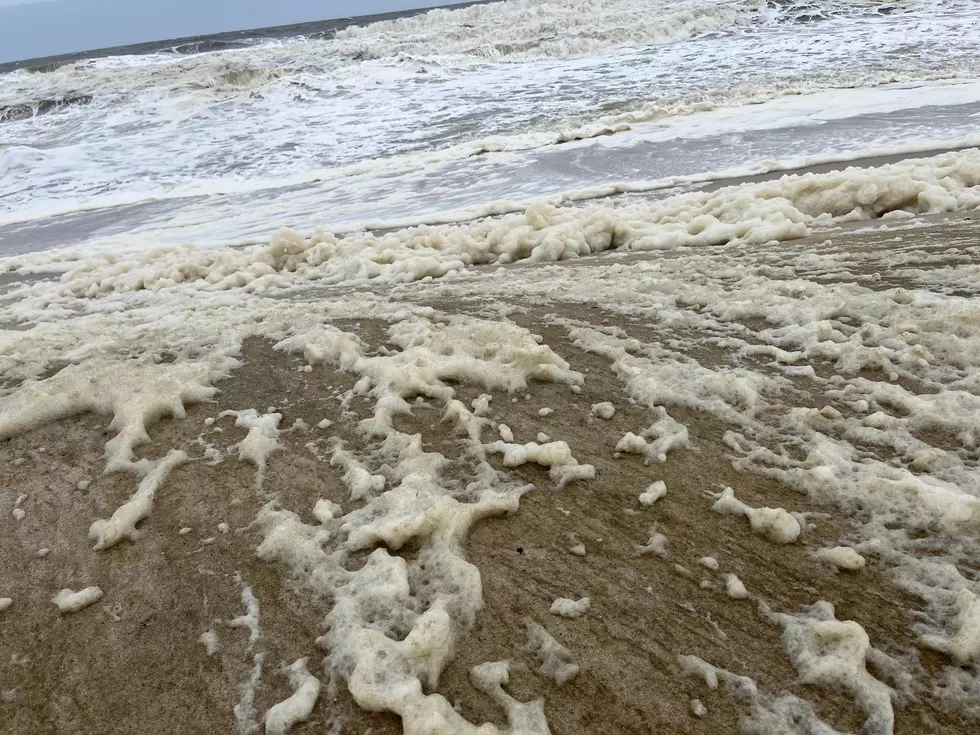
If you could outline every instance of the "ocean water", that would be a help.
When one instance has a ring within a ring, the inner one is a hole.
[[[115,250],[190,243],[203,247],[263,242],[282,225],[304,232],[448,221],[515,209],[539,198],[581,198],[614,190],[654,189],[814,160],[858,158],[872,152],[928,149],[969,144],[980,112],[980,7],[968,0],[654,0],[510,0],[332,29],[303,28],[306,35],[271,37],[261,32],[230,42],[197,38],[194,44],[16,69],[0,75],[0,253],[78,246]]]

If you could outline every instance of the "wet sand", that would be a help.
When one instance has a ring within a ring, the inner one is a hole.
[[[939,654],[918,648],[909,624],[922,603],[892,586],[873,561],[858,573],[839,573],[812,558],[812,550],[849,535],[850,519],[758,475],[737,472],[722,437],[729,426],[697,411],[670,411],[690,432],[691,446],[652,466],[635,456],[613,457],[617,440],[650,424],[650,411],[630,403],[605,359],[574,347],[566,329],[550,323],[556,315],[588,324],[616,324],[641,341],[666,340],[663,328],[615,317],[601,307],[557,300],[547,304],[521,303],[507,318],[532,330],[587,379],[580,395],[557,383],[534,384],[529,399],[495,392],[489,414],[527,442],[540,431],[569,443],[577,459],[596,465],[597,479],[557,489],[545,470],[532,465],[501,471],[535,486],[516,514],[482,521],[469,534],[467,554],[482,574],[485,607],[459,644],[437,687],[471,721],[504,724],[502,711],[469,683],[468,669],[479,662],[511,659],[510,693],[521,702],[542,697],[553,733],[733,733],[746,709],[723,688],[713,691],[678,668],[678,655],[694,655],[755,680],[765,693],[792,692],[812,702],[823,719],[844,732],[858,732],[864,716],[844,692],[802,684],[780,645],[781,629],[760,613],[758,602],[788,613],[821,599],[834,603],[839,620],[859,620],[876,646],[898,657],[916,651],[923,676],[896,704],[896,733],[974,733],[978,714],[950,708],[929,685],[945,662]],[[101,475],[110,417],[89,415],[50,424],[0,443],[0,591],[15,600],[0,617],[0,730],[13,733],[233,733],[234,709],[256,653],[264,653],[266,665],[254,699],[258,714],[292,693],[278,666],[306,656],[315,675],[322,655],[315,643],[330,601],[311,597],[254,554],[261,535],[250,525],[261,505],[273,498],[312,524],[312,506],[321,497],[353,509],[339,471],[306,446],[329,435],[357,443],[356,422],[370,414],[369,402],[357,398],[345,412],[339,402],[355,378],[327,365],[302,372],[303,359],[276,352],[263,340],[246,342],[242,366],[222,384],[215,401],[190,407],[185,418],[156,421],[139,456],[154,457],[175,446],[201,459],[173,470],[137,540],[95,553],[86,534],[93,520],[106,517],[134,491],[131,474]],[[204,443],[224,454],[246,434],[228,417],[204,424],[222,411],[269,407],[282,411],[284,428],[301,419],[307,427],[282,434],[283,449],[271,456],[263,491],[255,491],[255,467],[228,455],[217,465],[204,459]],[[745,518],[712,514],[705,493],[731,484],[745,502],[822,513],[796,545],[777,546],[747,531]],[[338,682],[321,695],[310,721],[292,732],[399,733],[399,721],[390,714],[362,712]],[[582,670],[561,688],[537,671],[537,660],[525,648],[525,619],[544,625]],[[902,231],[903,246],[939,253],[976,244],[975,224],[961,219]],[[395,422],[398,430],[422,435],[424,448],[453,457],[461,445],[435,408],[423,404]],[[105,598],[78,613],[60,615],[50,598],[59,590],[98,584]],[[250,651],[247,631],[228,624],[243,611],[241,589],[246,582],[260,602],[261,637]],[[836,235],[837,248],[857,254],[889,248],[896,231]],[[490,313],[500,306],[485,292],[471,298],[429,304],[443,313]],[[336,322],[375,348],[385,345],[387,323],[368,319]],[[584,596],[593,602],[584,617],[567,619],[548,614],[554,598]],[[670,559],[635,553],[652,528],[668,529]],[[637,493],[655,480],[664,480],[670,492],[650,509],[637,504]],[[725,595],[724,573],[736,573],[754,597],[736,601]],[[708,366],[732,359],[723,348],[705,343],[696,358]],[[591,404],[610,400],[619,410],[609,422],[590,416]],[[819,407],[834,402],[802,385],[798,405]],[[787,257],[821,250],[823,238],[795,242]],[[197,638],[213,628],[220,649],[209,656]],[[458,399],[468,402],[484,391],[456,384]],[[567,264],[574,269],[611,260],[605,256]],[[16,499],[24,493],[22,521],[12,517]],[[698,564],[704,555],[718,559],[717,572]],[[694,698],[708,708],[703,719],[691,713]],[[897,285],[885,272],[877,289]],[[315,428],[324,417],[334,422],[328,430]],[[868,668],[890,685],[889,672]],[[581,542],[585,556],[569,552]]]

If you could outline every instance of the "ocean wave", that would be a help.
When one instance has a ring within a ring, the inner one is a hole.
[[[349,27],[335,34],[335,43],[347,54],[358,52],[372,57],[425,56],[466,56],[497,61],[521,61],[580,57],[629,46],[660,44],[689,39],[703,33],[748,24],[758,19],[767,6],[766,0],[744,0],[721,2],[667,2],[656,5],[634,0],[508,0],[458,9],[437,9],[421,15],[378,22],[370,25]]]
[[[844,15],[882,12],[881,0],[720,0],[714,1],[670,0],[656,4],[634,0],[508,0],[462,8],[436,9],[424,14],[350,27],[337,33],[334,40],[350,54],[352,45],[369,57],[408,55],[459,55],[499,61],[520,61],[582,57],[626,47],[657,45],[687,40],[709,32],[732,31],[758,24],[814,22]],[[898,0],[887,5],[892,12],[914,6],[910,1]]]
[[[827,20],[857,12],[869,12],[881,15],[886,15],[902,11],[913,3],[891,0],[859,0],[849,2],[844,0],[828,3],[817,0],[767,0],[768,6],[779,12],[773,19],[780,23],[809,23]]]
[[[92,95],[86,94],[75,94],[53,99],[44,99],[8,104],[0,106],[0,122],[18,121],[61,110],[68,107],[90,104],[93,99]]]
[[[47,155],[44,151],[28,146],[21,146],[17,145],[7,146],[0,144],[0,173],[6,174],[19,169],[24,170],[29,170],[45,159]]]
[[[62,59],[24,67],[22,71],[33,74],[44,74],[53,72],[63,67],[74,64],[76,60],[66,59]]]
[[[46,97],[69,89],[94,94],[117,94],[155,87],[209,87],[218,67],[238,64],[268,70],[290,67],[328,76],[338,70],[371,61],[416,60],[443,66],[573,59],[633,48],[681,42],[709,34],[741,32],[765,25],[816,21],[846,14],[878,14],[886,7],[897,13],[918,6],[910,0],[895,0],[885,6],[878,0],[661,0],[508,0],[460,8],[443,8],[416,15],[346,28],[329,37],[302,36],[272,41],[256,39],[201,39],[179,44],[163,52],[125,57],[111,57],[80,62],[56,62],[3,75],[5,88],[25,88],[46,89]],[[930,0],[938,8],[955,7],[960,0]]]
[[[493,153],[517,153],[605,135],[612,146],[640,124],[670,125],[670,118],[711,109],[758,103],[785,95],[931,79],[980,76],[980,44],[970,31],[978,12],[953,0],[923,0],[886,6],[915,13],[892,19],[878,13],[883,4],[865,0],[811,0],[807,2],[656,0],[515,0],[488,5],[445,10],[347,31],[334,40],[268,39],[248,48],[181,55],[170,51],[78,61],[40,74],[22,70],[0,77],[0,120],[20,120],[4,125],[6,142],[65,150],[57,166],[40,163],[36,170],[19,169],[0,185],[4,217],[107,196],[143,199],[212,187],[261,191],[286,181],[301,184],[338,172],[374,171],[381,161],[401,172]],[[573,55],[574,49],[601,49],[594,58],[556,60],[549,56]],[[90,103],[83,113],[45,115],[66,105]],[[712,24],[711,40],[680,40]],[[642,46],[657,37],[678,42],[624,50],[617,45]],[[949,135],[938,125],[931,137],[960,136],[959,122]],[[565,41],[559,41],[566,20],[573,21]],[[515,63],[538,55],[544,60]],[[850,16],[838,24],[834,14]]]
[[[180,55],[193,55],[205,53],[225,51],[250,48],[256,44],[255,40],[249,39],[232,40],[218,39],[201,39],[180,43],[166,50],[170,53]]]
[[[279,80],[287,70],[262,67],[242,66],[221,67],[209,70],[206,74],[199,75],[185,80],[181,86],[199,89],[208,89],[216,91],[233,91],[254,90]]]

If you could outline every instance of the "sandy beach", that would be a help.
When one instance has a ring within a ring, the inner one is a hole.
[[[781,646],[782,627],[763,609],[791,613],[822,599],[835,605],[837,619],[858,621],[881,656],[868,660],[868,672],[895,687],[895,733],[963,733],[971,730],[976,705],[947,695],[941,653],[920,649],[909,626],[922,611],[921,601],[898,586],[872,554],[861,571],[839,571],[813,552],[860,534],[853,510],[815,501],[739,464],[725,436],[732,425],[702,411],[671,408],[671,416],[688,428],[689,445],[667,453],[664,463],[616,452],[617,442],[651,423],[651,410],[628,396],[606,357],[576,347],[572,328],[618,328],[645,345],[669,343],[673,337],[702,345],[690,355],[715,370],[745,363],[744,354],[710,343],[718,334],[628,318],[577,294],[495,299],[485,286],[490,275],[475,273],[471,283],[422,284],[375,290],[384,298],[431,307],[434,320],[466,315],[505,321],[531,331],[586,379],[577,394],[561,383],[535,382],[515,394],[451,381],[457,399],[467,404],[491,394],[487,418],[509,427],[518,441],[533,441],[539,432],[567,443],[579,462],[595,465],[595,478],[558,488],[545,469],[532,464],[507,469],[495,455],[487,461],[517,485],[534,483],[517,512],[476,522],[466,540],[465,557],[478,568],[483,587],[483,608],[454,645],[455,656],[434,686],[468,721],[504,724],[500,707],[470,684],[469,669],[483,661],[510,660],[509,693],[520,702],[541,699],[553,732],[625,733],[630,732],[731,733],[752,714],[752,705],[724,684],[711,690],[700,676],[684,674],[678,656],[694,656],[754,681],[766,697],[788,692],[810,702],[823,720],[842,731],[858,731],[867,716],[846,689],[802,682]],[[95,553],[86,534],[93,519],[107,517],[134,492],[131,473],[101,474],[110,416],[94,414],[48,423],[0,443],[3,592],[16,602],[0,619],[4,716],[9,731],[22,733],[229,732],[256,653],[266,662],[252,705],[260,713],[291,694],[278,665],[323,656],[316,643],[331,602],[308,591],[289,571],[255,557],[263,536],[254,519],[265,502],[296,510],[306,523],[318,498],[353,510],[341,471],[329,463],[328,437],[358,443],[358,421],[371,416],[371,400],[347,396],[357,377],[335,366],[316,365],[306,373],[302,356],[284,354],[263,339],[252,339],[213,400],[189,405],[185,418],[154,421],[136,458],[179,447],[195,458],[170,473],[137,540]],[[908,273],[880,271],[874,260],[901,251],[928,261],[937,273],[963,262],[956,255],[977,250],[975,223],[961,219],[761,246],[738,254],[752,263],[806,262],[805,254],[823,255],[823,269],[795,272],[826,284],[857,283],[872,290],[916,287]],[[326,687],[307,723],[293,732],[400,733],[398,717],[358,709],[341,680]],[[728,485],[749,505],[787,508],[807,519],[798,542],[782,546],[750,531],[745,518],[713,512],[711,496]],[[255,466],[234,458],[234,445],[247,436],[224,411],[268,407],[282,413],[280,449],[270,456],[262,489],[255,489]],[[449,457],[455,472],[465,472],[465,443],[437,403],[426,399],[395,420],[396,431],[420,435],[423,449]],[[606,268],[664,261],[661,255],[593,258],[555,266],[511,265],[503,279],[520,284],[570,272],[567,282],[604,277]],[[542,624],[567,651],[579,672],[559,689],[527,647],[526,620]],[[81,612],[61,615],[49,599],[57,589],[98,584],[106,596]],[[362,339],[370,352],[386,349],[389,321],[369,318],[335,320],[331,324]],[[792,406],[844,406],[820,381],[792,377]],[[242,615],[245,584],[259,601],[261,633],[250,645],[248,629],[231,622]],[[554,599],[562,597],[592,601],[582,618],[565,618],[548,613]],[[668,537],[666,555],[636,552],[658,528]],[[658,479],[668,492],[649,508],[636,498]],[[748,592],[744,600],[726,595],[726,574],[736,574]],[[913,661],[914,677],[894,679],[892,660]],[[955,437],[937,434],[922,438],[938,448],[956,451]],[[608,401],[617,409],[609,421],[593,415],[590,406]],[[699,255],[723,268],[730,247]],[[863,265],[826,269],[831,256],[844,256]],[[216,633],[217,650],[209,653],[198,639],[208,629]],[[410,560],[420,549],[410,544],[392,553]],[[345,562],[352,571],[364,564],[363,552]],[[956,298],[976,298],[975,279]],[[764,326],[750,320],[737,324],[752,333]],[[757,358],[751,368],[765,372],[776,369]],[[694,699],[707,708],[702,717],[691,712]],[[14,505],[26,511],[22,521],[13,519]],[[821,375],[833,365],[812,364]]]

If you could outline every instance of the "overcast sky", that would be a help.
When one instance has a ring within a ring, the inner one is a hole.
[[[429,6],[453,4],[462,0],[0,0],[0,62],[18,60],[148,41],[263,27]]]

